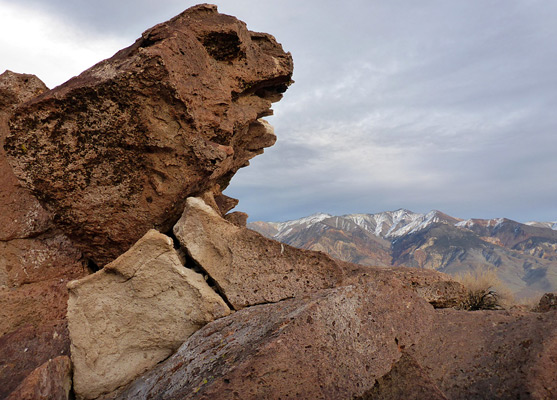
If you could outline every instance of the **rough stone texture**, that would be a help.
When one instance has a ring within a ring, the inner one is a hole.
[[[83,267],[80,253],[62,233],[55,229],[51,216],[28,190],[21,186],[6,159],[4,141],[8,131],[8,120],[18,105],[46,91],[46,86],[35,76],[7,71],[0,75],[0,398],[5,398],[31,372],[49,359],[69,352],[69,342],[65,319],[67,299],[66,280],[82,277],[87,271]]]
[[[372,283],[323,290],[305,298],[290,299],[273,304],[250,307],[209,324],[196,333],[171,357],[129,385],[117,398],[122,399],[341,399],[348,399],[362,394],[373,385],[376,379],[386,374],[400,357],[401,349],[411,345],[428,333],[433,308],[410,290],[406,289],[396,280],[379,280]]]
[[[0,242],[18,238],[26,238],[46,230],[51,223],[49,214],[43,208],[35,197],[26,189],[22,188],[7,161],[4,146],[5,139],[8,132],[8,121],[16,106],[48,90],[46,86],[35,75],[21,74],[5,71],[0,77]]]
[[[59,321],[55,322],[45,323],[35,326],[27,325],[0,337],[0,398],[4,399],[31,373],[37,368],[50,359],[63,355],[69,355],[70,345],[66,321]]]
[[[48,361],[32,372],[7,398],[7,400],[38,400],[42,399],[55,400],[68,400],[71,387],[71,362],[68,356],[60,356]]]
[[[9,122],[11,132],[6,139],[5,147],[14,172],[39,199],[45,207],[56,215],[56,221],[90,258],[102,266],[121,254],[153,227],[165,233],[179,219],[186,196],[200,194],[218,185],[224,189],[235,172],[276,140],[267,123],[259,118],[272,114],[271,102],[278,100],[291,82],[293,60],[270,35],[248,31],[244,23],[232,17],[219,14],[215,6],[199,4],[167,22],[149,29],[132,45],[60,86],[19,107]]]
[[[557,312],[553,311],[544,314],[504,311],[478,311],[472,312],[444,309],[437,310],[431,332],[418,344],[408,351],[420,363],[445,395],[452,400],[465,399],[557,399]]]
[[[467,290],[461,283],[454,281],[452,277],[446,274],[433,270],[417,268],[401,267],[397,268],[390,268],[384,269],[385,272],[391,273],[398,278],[407,283],[423,298],[436,308],[450,308],[458,306],[466,298]]]
[[[66,278],[75,279],[84,273],[81,261],[82,255],[73,245],[66,236],[58,232],[47,232],[31,239],[16,239],[8,241],[0,241],[0,288],[16,288],[26,284],[51,280],[55,278]]]
[[[557,293],[545,293],[540,299],[539,303],[536,308],[535,311],[540,312],[547,312],[553,310],[557,310]]]
[[[183,215],[174,228],[174,233],[179,241],[196,263],[200,265],[215,282],[232,306],[237,309],[252,305],[273,302],[314,292],[317,290],[336,286],[342,281],[344,272],[335,261],[325,254],[297,249],[266,238],[255,232],[235,225],[225,220],[212,208],[199,198],[189,197]]]
[[[378,379],[373,388],[362,396],[354,399],[355,400],[448,400],[420,365],[410,356],[405,351],[401,357],[394,365],[388,374]]]
[[[173,245],[172,239],[154,230],[151,230],[128,251],[98,272],[80,280],[69,283],[70,296],[68,304],[68,319],[71,341],[72,360],[74,364],[74,389],[78,397],[92,399],[116,389],[171,355],[189,336],[208,322],[228,314],[230,310],[224,301],[210,288],[201,275],[183,267]]]

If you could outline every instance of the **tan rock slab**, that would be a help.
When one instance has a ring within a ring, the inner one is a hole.
[[[92,399],[116,389],[171,355],[189,336],[208,322],[226,315],[230,312],[228,306],[209,286],[201,275],[183,267],[173,245],[172,239],[154,230],[151,230],[128,251],[100,271],[83,279],[69,283],[68,320],[70,333],[72,358],[74,366],[74,390],[79,398]]]
[[[213,279],[232,306],[237,309],[252,305],[273,302],[314,292],[320,289],[333,287],[342,282],[344,271],[337,263],[324,253],[302,250],[268,239],[253,231],[233,224],[224,219],[201,199],[189,197],[183,215],[174,228],[174,234],[196,263]]]

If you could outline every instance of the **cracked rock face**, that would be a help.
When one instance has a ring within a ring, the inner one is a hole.
[[[174,233],[179,241],[196,263],[200,265],[216,283],[233,307],[239,309],[253,305],[279,301],[284,299],[311,293],[317,290],[337,286],[343,280],[344,272],[335,260],[322,253],[297,249],[266,238],[255,232],[235,225],[222,218],[214,209],[210,207],[200,198],[189,197],[183,215],[174,228]]]
[[[293,60],[270,35],[248,31],[245,24],[233,17],[219,14],[215,6],[201,5],[189,9],[176,17],[145,32],[134,44],[56,88],[19,107],[9,122],[10,131],[5,146],[11,166],[18,177],[55,216],[57,222],[86,255],[102,266],[124,252],[151,228],[167,232],[180,217],[186,196],[199,194],[217,186],[224,189],[237,170],[275,141],[272,129],[260,118],[271,114],[271,103],[278,100],[291,82]]]
[[[74,365],[74,390],[79,398],[93,399],[104,393],[111,392],[171,355],[189,336],[208,322],[229,314],[230,310],[226,304],[209,286],[201,275],[183,266],[170,238],[153,230],[151,230],[128,251],[97,273],[69,284],[68,319],[71,342],[72,361]]]

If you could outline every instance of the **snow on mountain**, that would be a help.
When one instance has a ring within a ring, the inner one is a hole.
[[[524,224],[535,227],[548,228],[553,230],[557,230],[557,221],[549,222],[545,222],[531,221]]]
[[[434,223],[442,222],[447,223],[452,223],[459,221],[438,211],[434,210],[426,214],[415,213],[405,209],[401,209],[394,211],[390,211],[373,214],[349,214],[341,216],[334,216],[324,213],[319,213],[306,217],[295,220],[270,224],[279,231],[273,237],[279,240],[284,238],[296,231],[309,228],[321,224],[325,227],[328,226],[346,231],[351,231],[358,227],[379,237],[387,239],[391,239],[399,237],[422,230]]]

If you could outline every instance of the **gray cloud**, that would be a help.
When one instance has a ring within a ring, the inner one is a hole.
[[[417,211],[440,210],[462,218],[504,216],[521,220],[557,220],[557,184],[552,175],[557,169],[557,113],[557,76],[553,71],[557,62],[557,4],[540,0],[480,0],[462,1],[426,0],[418,2],[407,0],[293,1],[241,0],[219,3],[219,10],[245,20],[251,30],[271,32],[295,58],[295,82],[270,118],[280,141],[235,177],[226,193],[241,199],[239,208],[249,213],[252,219],[281,220],[320,211],[336,213],[375,212],[403,207]],[[22,0],[18,3],[58,14],[91,35],[114,35],[132,40],[147,28],[195,4],[189,1],[104,1]]]

